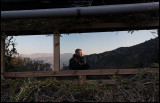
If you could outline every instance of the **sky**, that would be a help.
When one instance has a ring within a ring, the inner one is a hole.
[[[82,49],[83,54],[86,55],[92,54],[97,53],[95,54],[101,53],[106,51],[110,51],[120,47],[127,47],[135,45],[146,41],[154,38],[158,36],[157,34],[152,34],[151,31],[153,31],[158,32],[155,30],[141,30],[137,31],[134,31],[132,34],[127,31],[109,32],[102,32],[86,33],[68,34],[70,35],[65,34],[61,34],[60,41],[60,52],[61,54],[66,53],[73,53],[76,51],[74,50],[78,48]],[[53,35],[48,36],[44,35],[33,35],[31,36],[14,36],[15,41],[17,45],[16,46],[17,50],[19,54],[24,54],[43,53],[53,53]]]

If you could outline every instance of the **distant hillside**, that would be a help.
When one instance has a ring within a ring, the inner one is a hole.
[[[38,58],[41,57],[53,57],[53,53],[34,53],[32,54],[20,54],[24,57],[28,57],[32,59]]]
[[[53,57],[53,53],[35,53],[33,54],[28,55],[26,54],[22,54],[23,57],[28,57],[32,59],[33,60],[42,60],[46,63],[50,63],[53,69],[53,62],[54,64]],[[70,60],[73,55],[73,53],[63,53],[65,54],[61,54],[60,57],[60,68],[61,68],[65,65],[69,65],[69,58]]]
[[[148,40],[143,43],[129,47],[121,47],[116,49],[112,51],[108,51],[103,53],[97,54],[93,54],[84,56],[89,64],[91,69],[114,69],[131,68],[141,68],[150,66],[153,63],[158,63],[159,59],[159,47],[158,36],[157,38]]]

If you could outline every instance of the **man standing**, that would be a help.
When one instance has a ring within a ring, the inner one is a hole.
[[[76,48],[75,53],[71,59],[70,58],[69,64],[69,68],[72,70],[85,70],[89,68],[89,66],[86,62],[86,61],[82,56],[82,50],[81,49],[77,49]]]

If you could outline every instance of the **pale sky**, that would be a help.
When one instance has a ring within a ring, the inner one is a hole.
[[[110,51],[120,47],[126,47],[135,45],[147,41],[145,40],[149,40],[158,36],[157,34],[152,35],[151,31],[155,31],[158,32],[155,30],[140,30],[138,31],[134,31],[134,33],[132,34],[127,31],[109,32],[97,32],[93,33],[69,34],[71,35],[62,34],[62,37],[60,37],[60,53],[74,53],[75,49],[79,48],[82,49],[83,53],[84,54],[89,55],[87,54],[100,53],[107,51]],[[41,53],[53,53],[53,36],[39,35],[34,35],[30,36],[14,36],[14,38],[17,44],[16,46],[17,50],[20,54],[24,54]]]

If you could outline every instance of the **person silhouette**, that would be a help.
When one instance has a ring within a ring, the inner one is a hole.
[[[70,58],[69,64],[69,68],[72,70],[85,70],[89,68],[89,66],[86,61],[82,56],[82,50],[81,49],[77,49],[76,48],[75,53],[71,59]]]

